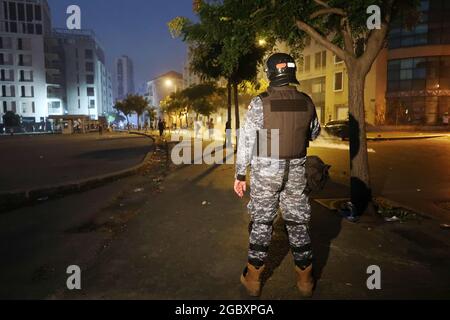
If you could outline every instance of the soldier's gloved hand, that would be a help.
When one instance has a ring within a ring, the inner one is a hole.
[[[246,182],[244,181],[235,180],[234,186],[234,190],[237,195],[242,199],[246,191],[247,187]]]

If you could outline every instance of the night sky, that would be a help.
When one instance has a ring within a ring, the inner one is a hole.
[[[105,49],[108,64],[111,72],[113,62],[118,56],[125,54],[131,57],[134,63],[135,71],[135,83],[137,88],[143,83],[162,73],[172,70],[181,72],[186,52],[185,46],[180,39],[172,39],[167,27],[167,22],[178,15],[194,18],[191,0],[168,0],[164,1],[156,0],[48,0],[52,15],[53,27],[61,27],[66,28],[66,10],[69,5],[75,4],[80,6],[82,15],[82,29],[93,29]]]

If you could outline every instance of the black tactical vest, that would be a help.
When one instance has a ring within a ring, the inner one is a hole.
[[[258,132],[257,151],[258,157],[278,158],[284,160],[300,159],[306,157],[311,135],[311,123],[316,116],[315,106],[309,96],[298,91],[295,87],[288,86],[282,87],[270,87],[267,92],[260,96],[263,102],[264,122],[264,129]],[[279,141],[278,148],[275,148],[277,139]]]

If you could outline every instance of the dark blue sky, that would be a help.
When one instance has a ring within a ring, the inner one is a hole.
[[[66,10],[69,5],[75,4],[80,6],[82,14],[82,29],[91,29],[95,31],[105,49],[109,66],[112,72],[112,61],[123,53],[129,56],[134,60],[136,87],[160,74],[170,70],[181,71],[186,51],[185,46],[179,39],[172,39],[167,27],[167,22],[179,15],[193,18],[192,0],[83,0],[48,0],[52,15],[53,27],[66,27]]]

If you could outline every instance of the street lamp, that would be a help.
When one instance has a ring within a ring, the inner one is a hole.
[[[264,38],[260,38],[258,41],[258,45],[261,47],[265,47],[267,43],[267,42]]]
[[[172,79],[168,79],[166,80],[165,81],[165,85],[167,88],[172,89],[173,88],[175,92],[177,91],[177,87],[173,80]]]

